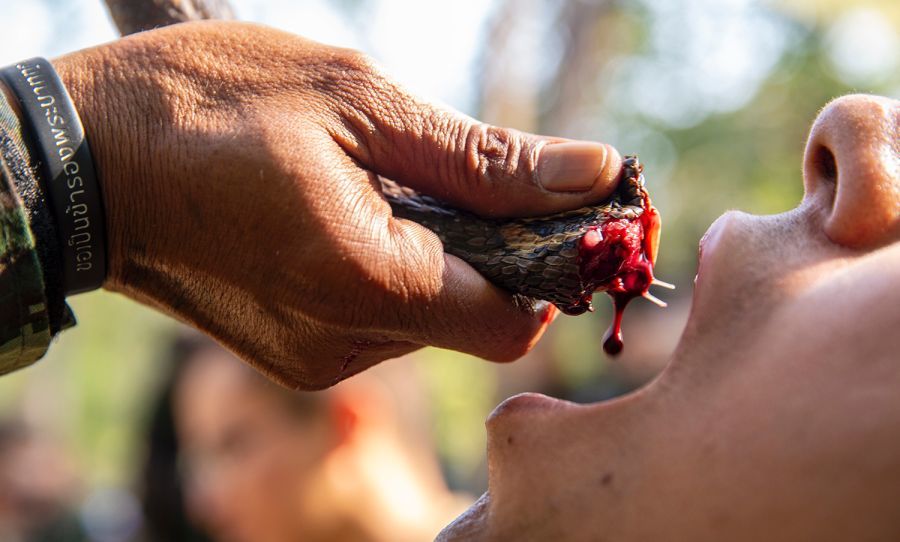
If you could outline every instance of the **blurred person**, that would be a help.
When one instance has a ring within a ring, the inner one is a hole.
[[[209,340],[191,335],[179,340],[174,354],[184,360],[177,367],[170,389],[169,403],[178,438],[177,447],[182,478],[179,492],[167,490],[153,499],[155,505],[169,508],[169,516],[157,513],[148,521],[157,525],[155,535],[170,540],[198,540],[182,526],[178,526],[177,493],[183,492],[185,507],[194,523],[216,541],[276,542],[281,541],[428,541],[468,503],[447,490],[426,437],[414,428],[416,412],[401,412],[415,404],[412,394],[405,391],[401,399],[393,389],[409,375],[386,374],[384,369],[355,378],[323,393],[292,392],[270,382]],[[145,475],[145,485],[168,487],[166,468],[159,468],[163,454],[156,454],[156,467]],[[169,502],[160,496],[176,497]]]
[[[803,167],[804,198],[796,209],[774,216],[753,216],[732,210],[717,220],[703,237],[690,319],[666,370],[646,388],[612,401],[581,406],[535,394],[518,395],[499,405],[488,420],[489,489],[477,503],[443,532],[439,540],[480,540],[853,541],[900,541],[900,292],[900,101],[875,96],[853,95],[834,100],[822,110],[809,133]]]
[[[20,421],[13,419],[0,420],[0,539],[4,542],[79,542],[89,540],[78,519],[77,508],[81,487],[71,462],[54,442]]]
[[[188,517],[184,497],[184,485],[179,466],[179,447],[174,414],[174,392],[182,373],[190,361],[198,352],[215,347],[210,339],[198,334],[181,333],[169,344],[162,363],[161,374],[166,375],[159,393],[150,405],[144,444],[145,453],[137,484],[143,511],[143,525],[140,540],[147,542],[165,541],[170,542],[205,542],[209,540]]]
[[[377,185],[379,174],[484,216],[501,217],[545,214],[577,208],[609,197],[619,181],[623,161],[610,145],[537,136],[486,124],[429,103],[407,92],[359,52],[328,46],[259,25],[205,21],[152,30],[53,60],[23,61],[0,71],[0,220],[4,241],[0,248],[0,373],[26,366],[43,355],[53,335],[75,323],[64,296],[103,287],[152,306],[203,331],[271,377],[292,388],[322,389],[382,361],[432,344],[499,361],[517,359],[537,342],[554,312],[550,304],[522,305],[460,260],[444,253],[438,236],[414,222],[394,218]],[[81,119],[87,139],[78,138]]]

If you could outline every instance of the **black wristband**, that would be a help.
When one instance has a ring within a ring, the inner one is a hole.
[[[34,58],[0,69],[0,77],[8,86],[18,103],[33,146],[33,158],[39,169],[44,190],[47,194],[56,221],[62,252],[64,293],[68,295],[94,290],[101,287],[106,276],[106,253],[105,220],[100,189],[88,144],[83,128],[71,98],[53,67],[45,58]]]

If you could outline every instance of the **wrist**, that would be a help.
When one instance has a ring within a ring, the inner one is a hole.
[[[79,114],[55,68],[45,58],[32,58],[0,69],[0,76],[16,104],[41,181],[41,186],[51,209],[62,250],[62,276],[65,295],[70,295],[88,291],[101,287],[106,277],[107,264],[106,245],[106,227],[103,204],[89,144],[85,136]]]
[[[147,132],[147,122],[129,82],[122,74],[128,73],[121,58],[116,58],[101,47],[71,54],[53,60],[53,64],[69,93],[82,121],[86,137],[90,144],[105,211],[108,269],[104,287],[113,287],[121,275],[130,240],[135,239],[136,220],[141,219],[133,204],[144,204],[151,194],[139,191],[151,184],[135,168],[135,157],[142,151],[136,139]]]

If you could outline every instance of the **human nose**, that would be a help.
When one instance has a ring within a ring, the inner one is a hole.
[[[823,109],[813,126],[807,144],[804,163],[804,181],[807,197],[826,196],[831,204],[823,224],[825,233],[833,242],[852,248],[862,248],[878,246],[900,238],[900,102],[888,98],[866,95],[851,95],[834,100]]]

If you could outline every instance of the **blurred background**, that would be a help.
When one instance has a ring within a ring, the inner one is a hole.
[[[409,484],[355,484],[331,480],[345,497],[362,490],[373,502],[414,515],[396,520],[415,539],[427,539],[486,488],[484,419],[499,401],[517,392],[534,391],[585,402],[617,396],[643,384],[662,369],[687,317],[699,238],[715,217],[731,207],[755,213],[777,213],[795,206],[802,194],[800,165],[806,134],[818,110],[831,98],[853,91],[900,97],[900,3],[893,1],[788,0],[776,2],[742,0],[457,0],[451,3],[402,0],[232,0],[239,19],[266,23],[322,42],[365,50],[413,91],[487,122],[550,135],[603,141],[641,157],[650,191],[665,221],[657,276],[678,285],[665,311],[639,300],[624,316],[625,351],[619,360],[606,359],[599,345],[612,313],[604,296],[598,296],[596,314],[560,318],[532,354],[512,365],[493,365],[456,353],[429,349],[387,364],[372,375],[324,394],[302,394],[325,418],[305,416],[263,436],[240,433],[296,406],[281,408],[281,393],[245,375],[230,383],[266,404],[256,421],[223,411],[204,422],[188,419],[198,408],[176,401],[181,378],[191,382],[182,347],[194,339],[170,319],[116,295],[97,291],[70,299],[80,325],[62,334],[40,364],[0,379],[0,540],[203,540],[202,530],[215,536],[227,512],[194,473],[214,461],[213,478],[229,479],[227,457],[268,457],[260,449],[322,449],[310,465],[332,464],[335,449],[350,463],[349,442],[377,447],[391,480],[415,480]],[[51,57],[114,39],[116,33],[100,0],[0,0],[0,65],[36,55]],[[173,504],[161,517],[174,517],[183,498],[184,523],[156,525],[154,501]],[[377,405],[390,415],[375,421],[364,415],[366,405]],[[324,419],[329,430],[315,433],[311,419]],[[370,402],[346,401],[351,391]],[[373,431],[391,438],[369,440]],[[331,539],[354,539],[356,532]]]

